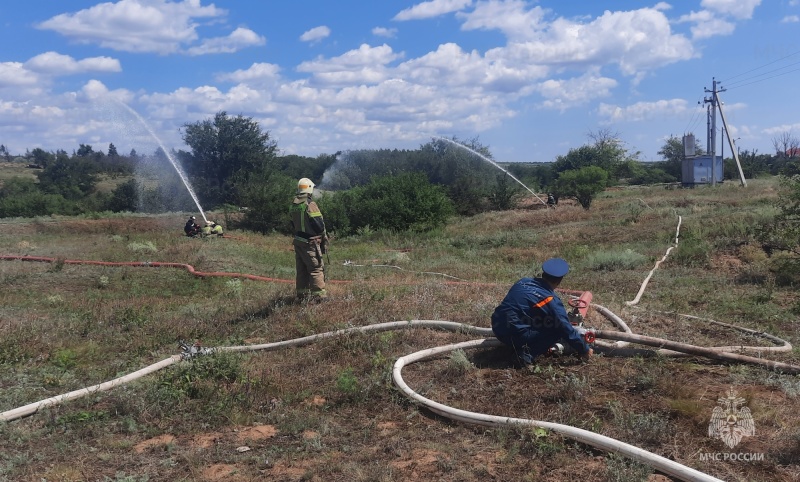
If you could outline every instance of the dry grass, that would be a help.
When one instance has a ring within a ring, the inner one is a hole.
[[[638,333],[705,345],[764,343],[708,323],[657,312],[675,311],[764,330],[799,344],[796,330],[798,299],[795,289],[768,283],[770,262],[750,239],[746,228],[763,219],[776,195],[772,181],[753,181],[746,190],[727,184],[716,189],[668,190],[657,188],[610,191],[597,198],[590,212],[563,201],[556,210],[530,208],[460,220],[431,235],[374,233],[333,242],[329,270],[331,302],[309,305],[292,303],[293,255],[288,238],[226,230],[236,238],[197,240],[180,236],[185,215],[121,216],[104,219],[55,218],[3,220],[0,254],[57,257],[58,263],[0,261],[0,408],[6,410],[128,373],[177,353],[179,340],[199,340],[208,347],[281,341],[351,326],[410,319],[442,319],[483,326],[511,283],[535,272],[546,257],[563,255],[574,266],[564,288],[593,291],[594,301],[616,312]],[[170,481],[329,480],[358,481],[445,480],[643,480],[651,470],[545,431],[515,428],[489,429],[450,422],[413,405],[390,383],[392,361],[417,350],[470,339],[468,335],[413,329],[373,334],[356,334],[280,351],[216,355],[177,365],[124,387],[58,405],[27,418],[0,425],[0,481]],[[543,359],[535,373],[514,369],[504,349],[468,351],[407,367],[405,380],[426,397],[466,410],[571,424],[629,442],[730,481],[795,480],[800,474],[799,381],[755,367],[722,364],[699,358],[599,357],[585,365],[571,358]],[[734,451],[765,453],[764,462],[700,461],[699,453],[731,451],[706,435],[711,412],[730,387],[745,398],[755,420],[756,436],[745,439]],[[75,265],[62,260],[85,260],[188,263],[201,271],[228,271],[278,278],[287,282],[238,281],[227,277],[195,278],[182,269]],[[673,244],[679,215],[687,236],[652,279],[638,307],[627,306],[656,260]],[[610,329],[608,321],[591,311],[588,325]],[[800,364],[798,351],[769,357]]]

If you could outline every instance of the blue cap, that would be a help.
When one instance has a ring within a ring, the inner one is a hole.
[[[542,266],[543,272],[549,276],[556,278],[560,278],[564,276],[568,273],[569,269],[569,265],[564,259],[560,258],[551,258],[544,262]]]

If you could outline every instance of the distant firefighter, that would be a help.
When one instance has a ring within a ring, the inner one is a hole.
[[[184,231],[187,237],[194,237],[200,234],[200,226],[196,222],[196,216],[191,216],[187,221],[184,227]]]
[[[211,221],[211,233],[212,235],[223,236],[223,230],[222,226],[213,221]]]

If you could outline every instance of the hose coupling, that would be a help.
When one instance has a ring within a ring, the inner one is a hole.
[[[213,348],[208,348],[202,347],[199,341],[195,341],[194,343],[190,344],[185,341],[179,341],[179,345],[182,351],[180,355],[182,360],[192,359],[198,356],[207,355],[213,353]]]

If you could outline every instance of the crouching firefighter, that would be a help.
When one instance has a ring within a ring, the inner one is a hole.
[[[551,258],[541,265],[543,272],[541,278],[523,278],[513,285],[502,302],[495,310],[491,319],[493,332],[500,341],[512,348],[519,363],[523,366],[531,366],[536,357],[545,353],[558,341],[566,343],[576,352],[582,356],[589,357],[593,355],[593,350],[579,331],[571,324],[565,308],[555,291],[569,270],[567,262],[560,258]]]
[[[296,195],[290,208],[290,212],[293,225],[294,235],[293,245],[295,253],[296,269],[296,295],[298,299],[307,299],[318,300],[326,298],[324,265],[323,256],[327,250],[328,238],[323,217],[317,205],[312,199],[315,184],[309,178],[303,178],[298,181]]]

